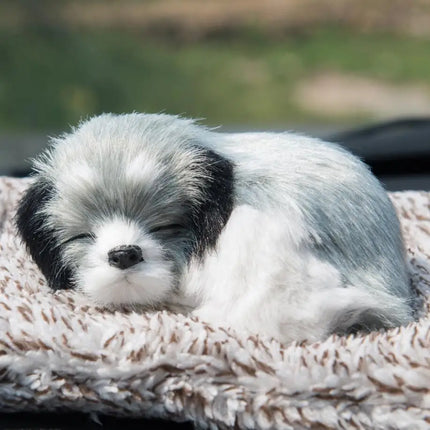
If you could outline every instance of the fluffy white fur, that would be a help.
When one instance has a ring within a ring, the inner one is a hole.
[[[163,259],[161,245],[152,239],[140,229],[138,225],[129,220],[115,219],[111,222],[105,223],[95,231],[97,239],[90,252],[81,261],[81,265],[77,273],[77,287],[99,303],[108,304],[141,303],[147,304],[158,303],[164,299],[171,289],[172,277],[170,270],[170,264]],[[106,264],[106,256],[111,249],[125,243],[138,245],[142,248],[145,261],[145,270],[141,269],[140,265],[131,267],[125,272]],[[78,256],[73,254],[73,247],[66,257],[73,261],[80,260]]]
[[[142,418],[158,417],[180,421],[191,420],[198,429],[309,429],[319,428],[402,429],[429,429],[430,386],[429,350],[430,346],[430,192],[406,192],[390,194],[401,220],[407,247],[413,287],[420,291],[425,302],[422,317],[418,322],[384,332],[344,337],[331,336],[323,342],[283,345],[264,337],[234,335],[230,330],[218,329],[185,316],[168,312],[111,312],[89,304],[86,296],[72,290],[50,294],[46,283],[16,236],[12,220],[18,198],[31,184],[27,179],[0,178],[0,341],[2,380],[0,387],[0,408],[2,412],[38,412],[43,411],[74,412]]]
[[[356,325],[362,330],[406,324],[413,318],[413,295],[410,291],[398,221],[391,203],[382,187],[359,160],[339,147],[311,138],[289,133],[216,133],[185,119],[164,115],[129,114],[125,115],[102,115],[83,123],[71,133],[53,140],[53,146],[36,164],[37,178],[53,185],[53,190],[39,214],[54,233],[62,265],[73,271],[72,284],[94,302],[103,305],[131,304],[167,308],[194,315],[213,324],[270,336],[285,342],[304,339],[318,340],[333,332],[346,333]],[[213,247],[207,245],[202,255],[186,256],[183,251],[190,239],[182,227],[182,201],[197,204],[204,199],[205,188],[200,184],[207,179],[201,149],[212,151],[233,165],[232,210]],[[123,271],[111,266],[107,258],[108,251],[120,245],[138,245],[142,250],[144,262]],[[109,211],[109,205],[133,209],[133,217]],[[67,242],[72,236],[91,232],[92,237]],[[168,239],[161,238],[155,233],[160,226]],[[180,233],[169,231],[180,227]]]

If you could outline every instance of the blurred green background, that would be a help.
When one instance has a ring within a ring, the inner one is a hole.
[[[172,113],[201,118],[209,125],[222,125],[228,128],[338,128],[391,118],[428,115],[430,111],[430,0],[382,0],[309,0],[261,1],[257,0],[213,1],[190,0],[64,1],[3,1],[0,5],[0,134],[36,133],[41,135],[58,133],[88,116],[108,111],[115,112],[139,111]]]

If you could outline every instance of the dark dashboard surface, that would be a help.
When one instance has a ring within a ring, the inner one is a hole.
[[[387,190],[393,191],[410,190],[430,190],[430,118],[411,118],[376,124],[361,128],[344,131],[328,133],[318,132],[309,132],[307,133],[340,144],[364,160],[371,168],[373,172],[382,182]],[[0,140],[0,175],[17,176],[25,176],[29,174],[29,159],[35,156],[45,145],[46,139],[42,136],[2,136]]]

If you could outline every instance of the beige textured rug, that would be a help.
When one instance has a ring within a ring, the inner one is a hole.
[[[333,336],[321,343],[282,346],[278,342],[254,337],[242,338],[226,330],[209,326],[193,319],[163,311],[154,313],[108,312],[87,304],[85,299],[72,291],[52,292],[16,237],[11,219],[17,199],[28,182],[22,179],[0,178],[0,411],[50,411],[58,409],[139,417],[161,417],[177,420],[191,420],[203,428],[271,429],[339,428],[392,429],[430,429],[430,323],[427,316],[430,302],[430,193],[420,192],[393,193],[392,197],[400,216],[409,255],[412,282],[426,300],[422,318],[416,323],[386,332],[342,338]]]

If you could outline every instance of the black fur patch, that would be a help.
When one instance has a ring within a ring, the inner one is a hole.
[[[221,232],[230,217],[233,207],[233,195],[234,187],[233,164],[218,154],[210,150],[204,150],[204,168],[207,179],[202,187],[202,193],[204,197],[200,204],[194,207],[192,215],[191,230],[195,238],[195,242],[191,253],[201,258],[206,250],[214,247]]]
[[[39,267],[48,282],[50,287],[56,290],[70,288],[71,273],[70,269],[64,266],[60,259],[61,250],[55,239],[55,231],[47,227],[46,218],[40,211],[53,196],[53,186],[41,178],[31,185],[22,198],[19,204],[15,220],[17,228],[33,259]]]

